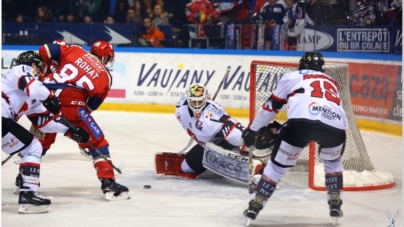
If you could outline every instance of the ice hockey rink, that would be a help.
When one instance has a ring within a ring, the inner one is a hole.
[[[96,176],[91,160],[81,155],[75,143],[59,134],[55,144],[42,159],[40,194],[52,200],[52,209],[50,213],[24,215],[18,213],[17,195],[13,194],[15,178],[18,170],[14,156],[2,168],[2,206],[1,225],[7,227],[21,226],[40,227],[90,227],[113,226],[122,227],[127,226],[190,227],[222,227],[245,226],[245,220],[242,214],[246,208],[250,197],[247,186],[224,178],[189,180],[173,178],[157,178],[154,173],[154,153],[159,152],[177,152],[184,148],[190,139],[178,123],[173,114],[158,114],[98,111],[93,116],[101,127],[110,144],[110,149],[114,163],[123,170],[122,174],[116,173],[117,181],[130,189],[131,200],[110,202],[106,201],[100,189],[100,183]],[[343,207],[344,217],[338,220],[338,226],[344,227],[373,226],[382,227],[393,226],[388,217],[397,215],[395,226],[402,226],[402,137],[393,136],[374,132],[361,131],[368,153],[376,169],[392,173],[397,184],[393,188],[373,191],[345,192]],[[307,188],[307,173],[288,172],[282,180],[268,203],[251,226],[298,227],[309,227],[332,226],[328,211],[325,192],[314,191]],[[30,123],[24,118],[19,122],[28,128]],[[144,189],[143,185],[151,185],[151,189]],[[248,119],[238,119],[245,124]],[[2,160],[7,157],[2,151]]]

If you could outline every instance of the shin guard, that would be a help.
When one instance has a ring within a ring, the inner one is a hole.
[[[25,163],[21,165],[20,166],[20,171],[22,179],[22,186],[23,186],[30,189],[32,191],[38,191],[39,183],[40,170],[40,166],[39,164],[31,163]],[[23,187],[20,187],[20,191],[21,189]]]
[[[93,165],[97,172],[97,177],[100,179],[111,179],[115,180],[113,168],[108,162],[112,163],[112,161],[110,159],[107,163],[104,159],[99,158],[101,159],[98,159],[94,160]]]
[[[325,182],[328,193],[330,191],[337,191],[342,190],[343,186],[343,176],[341,172],[338,172],[334,173],[326,173],[325,178]]]
[[[255,190],[254,191],[254,195],[255,193],[257,197],[259,195],[265,198],[266,201],[272,195],[276,188],[276,183],[264,175],[263,174],[261,178],[259,181]]]

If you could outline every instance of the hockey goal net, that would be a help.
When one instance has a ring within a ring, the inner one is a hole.
[[[394,179],[391,173],[380,171],[375,169],[369,157],[353,114],[348,83],[348,64],[325,64],[325,72],[339,82],[340,95],[343,102],[343,107],[346,112],[349,124],[347,131],[347,137],[346,146],[343,157],[344,173],[343,171],[344,181],[344,190],[369,190],[389,188],[395,185]],[[250,121],[252,121],[258,110],[271,94],[280,78],[284,74],[288,72],[297,70],[297,63],[257,61],[252,61],[250,71]],[[315,190],[325,190],[325,175],[323,166],[317,155],[318,147],[316,143],[312,142],[302,152],[295,167],[290,170],[295,171],[309,171],[309,187]],[[284,105],[282,109],[279,111],[274,120],[283,123],[287,121],[287,105]]]

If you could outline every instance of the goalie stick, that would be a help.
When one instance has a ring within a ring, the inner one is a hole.
[[[218,94],[221,89],[221,88],[229,74],[231,69],[231,67],[229,66],[226,71],[226,72],[219,85],[213,97],[212,98],[213,102],[215,100]],[[194,139],[192,138],[191,137],[188,143],[184,149],[183,149],[179,152],[176,154],[183,154],[192,144]]]
[[[92,149],[96,151],[98,155],[99,155],[112,167],[120,174],[122,174],[122,171],[113,164],[110,162],[108,162],[107,158],[90,142],[87,142],[87,143]],[[75,126],[62,115],[60,117],[64,119],[62,120],[65,120],[69,126],[71,128],[76,131],[77,131]]]

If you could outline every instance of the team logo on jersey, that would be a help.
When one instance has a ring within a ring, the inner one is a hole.
[[[321,116],[324,118],[331,120],[335,120],[335,119],[339,120],[341,119],[341,115],[340,115],[333,110],[333,108],[326,106],[316,102],[312,102],[309,106],[308,111],[313,115],[317,115],[321,113]]]
[[[308,109],[311,114],[314,115],[318,115],[321,111],[322,107],[321,103],[316,102],[313,102],[309,105],[309,109]]]
[[[198,120],[197,122],[196,120],[195,126],[198,130],[202,131],[203,126],[202,128],[203,123],[202,122]]]
[[[178,115],[176,116],[179,121],[181,121],[181,115],[180,114],[176,114]]]

